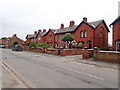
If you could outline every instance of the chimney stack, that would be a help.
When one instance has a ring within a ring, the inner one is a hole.
[[[64,28],[64,24],[62,22],[60,29],[63,29]]]
[[[74,21],[70,21],[70,23],[69,27],[70,27],[74,26],[75,22]]]
[[[83,21],[86,21],[87,23],[87,18],[85,17],[83,17]]]
[[[16,37],[17,35],[16,34],[12,35]]]
[[[41,32],[40,28],[38,31],[39,32]]]
[[[35,31],[34,34],[37,34],[37,31]]]
[[[46,29],[43,29],[43,32],[46,32]]]

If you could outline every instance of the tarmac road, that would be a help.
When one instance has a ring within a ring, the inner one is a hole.
[[[23,80],[31,87],[34,88],[118,88],[118,71],[119,70],[110,68],[102,67],[98,67],[94,65],[90,65],[76,62],[76,59],[81,59],[81,55],[80,57],[63,56],[65,57],[52,55],[47,54],[30,52],[22,51],[24,52],[15,52],[9,49],[2,49],[2,61],[9,67]],[[4,76],[3,79],[5,79]]]

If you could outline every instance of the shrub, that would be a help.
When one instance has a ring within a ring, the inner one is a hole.
[[[41,44],[36,44],[36,47],[43,47],[43,45]]]
[[[31,47],[36,48],[36,44],[35,43],[31,43],[30,45],[29,43],[29,47]]]
[[[18,41],[14,41],[13,44],[14,46],[18,44]]]
[[[99,50],[109,51],[109,48],[107,47],[103,47],[105,48],[99,48]]]

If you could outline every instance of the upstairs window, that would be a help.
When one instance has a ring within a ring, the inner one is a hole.
[[[37,39],[40,40],[40,37]]]
[[[87,36],[87,31],[85,29],[84,34],[85,39]]]
[[[50,35],[49,38],[49,40],[52,40],[52,35]]]
[[[80,33],[82,38],[84,37],[84,31],[80,31],[82,32]]]
[[[102,38],[103,37],[103,33],[101,31],[100,33],[100,37]]]
[[[87,31],[85,30],[83,31],[81,31],[80,36],[82,38],[86,38],[87,36]]]

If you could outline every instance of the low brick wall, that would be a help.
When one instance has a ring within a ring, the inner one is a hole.
[[[78,49],[55,49],[41,48],[34,48],[26,47],[23,49],[27,51],[38,52],[50,54],[57,55],[65,56],[68,55],[81,55],[82,54],[83,55],[83,59],[88,59],[89,58],[89,54],[93,52],[93,50],[85,49],[86,50]]]
[[[22,49],[26,51],[39,52],[44,53],[45,51],[45,49],[43,48],[33,48],[29,47],[25,47]]]
[[[59,50],[57,49],[46,49],[45,52],[46,53],[48,54],[59,55]]]
[[[60,51],[60,55],[64,56],[67,55],[78,55],[82,54],[83,50],[81,49],[61,49]]]
[[[98,60],[110,62],[116,63],[120,63],[120,52],[112,51],[97,51],[99,52],[94,52],[94,60]]]

